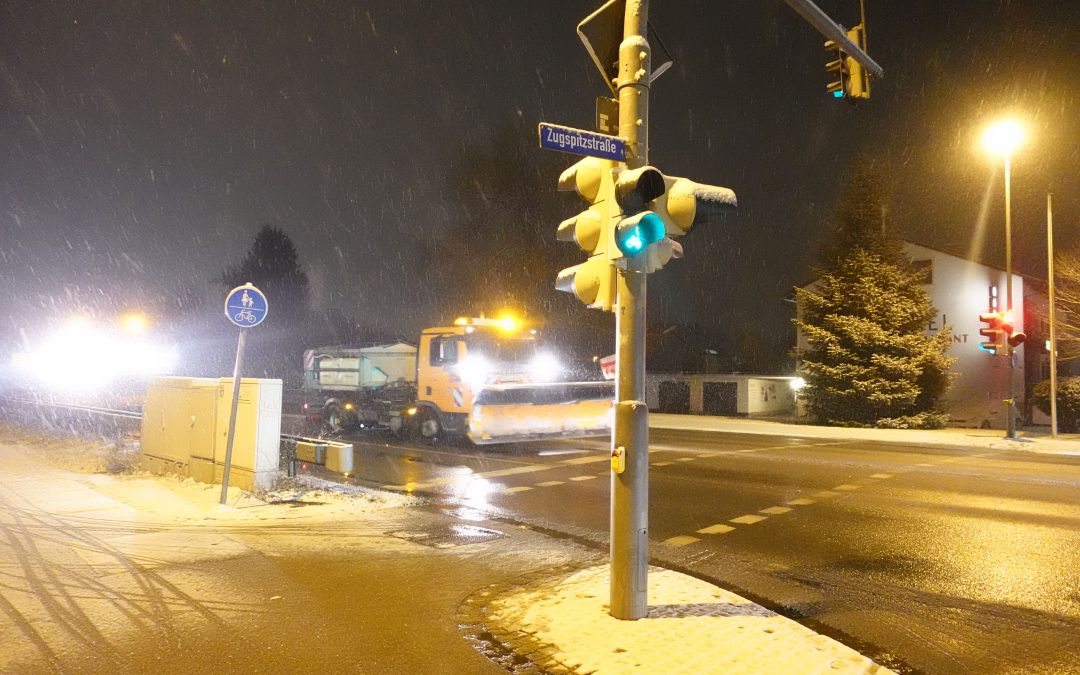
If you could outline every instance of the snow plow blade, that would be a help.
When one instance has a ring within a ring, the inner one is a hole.
[[[614,397],[614,383],[606,381],[564,383],[487,385],[477,392],[469,418],[468,436],[474,444],[486,444],[562,438],[601,436],[610,434],[612,426],[612,409]]]

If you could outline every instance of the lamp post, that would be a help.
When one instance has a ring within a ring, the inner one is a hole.
[[[1012,278],[1011,223],[1011,159],[1013,151],[1019,146],[1023,139],[1023,131],[1019,124],[1012,120],[1002,120],[991,125],[984,134],[983,139],[985,147],[994,154],[1003,156],[1004,163],[1006,284],[1006,309],[1011,315],[1013,308]],[[1016,432],[1013,392],[1013,345],[1006,339],[1006,353],[1008,360],[1006,412],[1007,416],[1007,431],[1006,438],[1015,438]]]

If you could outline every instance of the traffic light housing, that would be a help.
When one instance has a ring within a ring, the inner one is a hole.
[[[1014,332],[1015,324],[1012,311],[1008,310],[1002,314],[1001,327],[1002,333],[1006,341],[1010,347],[1014,348],[1023,343],[1026,339],[1026,334],[1022,332]]]
[[[653,167],[647,166],[635,169],[618,171],[615,180],[615,195],[621,216],[615,227],[615,240],[616,246],[622,257],[633,258],[645,252],[648,247],[664,238],[665,234],[665,224],[656,214],[647,209],[650,202],[663,195],[666,187],[662,173]]]
[[[979,343],[979,348],[994,355],[1005,354],[1006,344],[1005,333],[1003,329],[1003,321],[1004,313],[998,312],[989,312],[978,315],[981,322],[987,325],[980,329],[979,333],[988,339]]]
[[[574,241],[590,256],[584,263],[561,270],[554,285],[558,290],[572,293],[589,307],[610,310],[615,306],[617,288],[615,267],[611,264],[612,236],[611,218],[618,216],[613,172],[618,162],[590,157],[586,157],[567,169],[559,178],[558,187],[559,191],[574,191],[589,204],[588,208],[578,215],[563,221],[558,228],[557,238],[561,241]]]
[[[673,239],[685,235],[696,225],[710,221],[717,215],[736,206],[736,196],[731,189],[701,184],[684,178],[665,175],[651,165],[630,170],[617,161],[586,157],[563,172],[559,180],[559,191],[574,191],[589,204],[586,210],[559,225],[557,238],[561,241],[574,241],[590,256],[585,262],[562,270],[556,280],[556,289],[572,293],[589,307],[612,311],[616,303],[618,267],[624,267],[629,259],[643,260],[644,272],[651,273],[660,269],[672,259],[682,257],[683,247]]]
[[[846,100],[853,103],[870,98],[870,82],[869,77],[862,65],[856,59],[844,52],[839,44],[833,40],[828,40],[823,44],[829,59],[826,64],[826,71],[830,78],[826,89],[834,98]],[[847,37],[865,51],[866,47],[864,25],[859,24],[847,32]]]
[[[702,184],[680,177],[666,176],[652,166],[620,173],[616,180],[616,193],[623,215],[616,228],[617,249],[626,257],[645,254],[645,271],[650,273],[660,269],[672,259],[682,257],[683,249],[674,239],[685,235],[696,225],[711,221],[721,214],[734,208],[738,204],[734,192],[727,188]]]

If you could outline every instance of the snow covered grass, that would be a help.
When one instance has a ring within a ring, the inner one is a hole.
[[[79,473],[129,473],[137,466],[139,456],[137,442],[121,440],[114,442],[107,442],[100,440],[91,440],[66,434],[50,434],[28,430],[5,422],[0,422],[0,442],[19,446],[24,454],[55,467]]]

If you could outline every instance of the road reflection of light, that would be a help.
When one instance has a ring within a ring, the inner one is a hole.
[[[1038,524],[1035,520],[1044,520],[1050,516],[1080,523],[1080,510],[1062,505],[1055,507],[1056,513],[1048,513],[1046,505],[1023,500],[968,496],[960,499],[953,495],[946,509],[973,512],[971,517],[936,519],[930,520],[932,533],[923,532],[930,554],[923,562],[928,567],[940,566],[939,571],[921,576],[926,589],[951,595],[960,592],[965,597],[981,601],[1042,610],[1061,611],[1074,616],[1076,612],[1061,592],[1061,573],[1072,564],[1077,538],[1072,528]],[[950,574],[940,575],[941,569],[948,569]],[[936,582],[941,585],[937,588],[931,586]]]
[[[489,480],[475,476],[470,469],[462,467],[463,471],[447,486],[451,493],[465,506],[474,509],[483,510],[489,508],[488,495],[498,489],[498,485]]]
[[[454,515],[458,518],[469,521],[484,521],[488,519],[488,515],[485,513],[476,509],[470,508],[462,508],[454,511]]]

